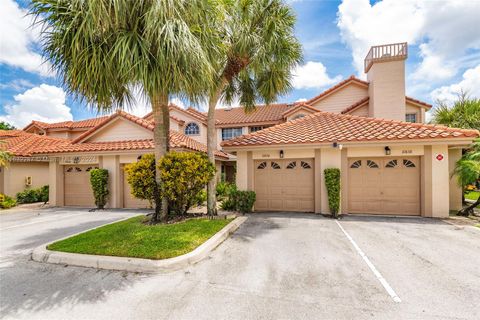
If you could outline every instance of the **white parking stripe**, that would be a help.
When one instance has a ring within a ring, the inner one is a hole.
[[[399,303],[402,301],[401,300],[392,288],[381,274],[376,268],[373,264],[352,238],[345,230],[340,223],[337,220],[335,221],[347,238],[352,244],[356,250],[380,282],[383,286],[387,292],[395,302]]]

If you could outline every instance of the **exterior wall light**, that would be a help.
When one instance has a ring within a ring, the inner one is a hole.
[[[338,143],[337,142],[333,142],[332,148],[333,146],[333,148],[337,148],[338,147]]]
[[[332,147],[335,148],[339,148],[337,149],[341,150],[343,149],[343,145],[338,143],[339,142],[333,142]]]
[[[282,150],[281,149],[279,154],[280,158],[282,158],[283,160],[284,156],[284,151]]]
[[[383,149],[385,149],[385,154],[387,155],[391,155],[391,149],[387,146]]]

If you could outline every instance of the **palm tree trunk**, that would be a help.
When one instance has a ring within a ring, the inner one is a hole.
[[[151,99],[154,123],[155,123],[154,132],[154,146],[155,162],[159,161],[169,150],[169,116],[168,95],[164,94],[163,95],[153,96]],[[168,200],[165,198],[161,198],[160,191],[157,187],[155,190],[155,212],[152,218],[153,224],[159,220],[166,221],[168,213]],[[160,171],[157,165],[155,167],[155,175],[157,186],[160,186],[162,182],[161,183]]]
[[[464,208],[463,208],[459,211],[458,211],[457,215],[463,216],[467,216],[474,213],[473,212],[474,208],[480,205],[480,195],[477,200],[472,204]]]
[[[215,151],[217,146],[216,141],[216,134],[215,119],[214,115],[216,106],[223,90],[227,82],[225,78],[222,78],[217,89],[213,92],[209,98],[209,105],[207,119],[207,154],[210,162],[215,166]],[[208,182],[207,189],[207,214],[211,216],[217,215],[216,200],[216,188],[217,180],[216,175]]]

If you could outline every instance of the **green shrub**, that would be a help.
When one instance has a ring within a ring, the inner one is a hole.
[[[254,191],[238,191],[236,185],[230,184],[226,191],[226,198],[222,201],[221,206],[221,210],[232,211],[238,211],[243,213],[247,213],[252,212],[253,206],[256,200],[256,195]]]
[[[16,206],[17,202],[14,198],[8,196],[3,194],[0,194],[0,208],[3,209],[7,209]]]
[[[202,189],[196,196],[194,201],[194,205],[199,206],[200,206],[204,205],[207,200],[207,191],[204,189]]]
[[[154,196],[156,183],[155,180],[155,158],[153,154],[145,154],[136,163],[132,163],[125,166],[125,171],[126,177],[131,189],[131,194],[136,198],[145,200],[149,201],[151,206],[153,206],[155,198]]]
[[[256,195],[254,191],[237,191],[235,195],[236,201],[236,209],[242,213],[248,213],[252,212],[253,206],[256,200]]]
[[[340,205],[340,191],[341,187],[340,180],[340,169],[336,168],[329,168],[324,170],[325,178],[325,183],[327,190],[329,207],[332,215],[335,219],[337,217]]]
[[[215,174],[215,166],[210,162],[205,154],[188,152],[170,152],[158,161],[158,165],[162,182],[161,189],[162,196],[169,200],[169,208],[173,214],[183,215],[195,204],[196,198],[199,192],[204,189],[209,180],[213,178]]]
[[[48,202],[49,198],[49,186],[47,185],[40,188],[34,189],[26,189],[23,191],[16,194],[16,196],[17,202],[22,204],[27,203],[44,202],[44,203]]]
[[[21,204],[26,203],[31,203],[38,202],[38,194],[36,190],[37,189],[25,189],[25,190],[16,194],[16,196],[17,202]]]
[[[90,170],[90,181],[92,188],[97,208],[103,209],[106,203],[109,192],[108,187],[108,169],[94,169]]]

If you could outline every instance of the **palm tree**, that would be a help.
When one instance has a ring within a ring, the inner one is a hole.
[[[139,93],[151,103],[155,125],[154,134],[155,156],[157,160],[168,152],[169,116],[168,101],[172,95],[183,97],[196,101],[211,81],[212,72],[209,60],[204,52],[204,48],[216,48],[212,41],[219,38],[212,35],[215,29],[209,27],[210,22],[217,21],[220,13],[214,1],[190,0],[168,0],[146,1],[73,0],[69,1],[55,0],[33,0],[31,12],[42,26],[42,37],[44,53],[56,74],[60,76],[67,91],[77,98],[96,108],[98,112],[106,113],[119,108],[129,107],[133,102],[134,88],[140,88]],[[155,213],[152,217],[152,222],[166,218],[168,211],[166,200],[161,201],[157,191]],[[156,181],[160,185],[160,176],[157,168]]]
[[[222,97],[228,104],[238,97],[246,112],[254,109],[256,102],[262,101],[268,104],[276,99],[278,95],[285,94],[290,88],[291,71],[302,59],[301,45],[294,35],[294,27],[296,19],[290,7],[286,5],[280,0],[235,0],[222,2],[228,18],[220,25],[222,43],[220,49],[210,56],[214,70],[214,84],[208,96],[208,131],[207,138],[208,156],[211,162],[215,163],[214,152],[216,148],[215,137],[215,108]],[[216,180],[214,177],[208,184],[207,210],[210,215],[216,214],[215,198]]]
[[[474,184],[480,177],[480,139],[477,139],[470,149],[464,154],[460,160],[458,160],[454,169],[452,176],[456,176],[458,184],[462,187],[463,191],[468,184]],[[480,195],[477,200],[473,203],[460,210],[457,214],[467,216],[472,213],[474,208],[480,205]],[[465,202],[463,197],[463,202]]]
[[[463,91],[458,94],[458,98],[451,107],[444,101],[439,101],[438,106],[434,109],[432,122],[452,127],[468,129],[480,129],[480,99],[476,98],[469,98],[467,94]]]

